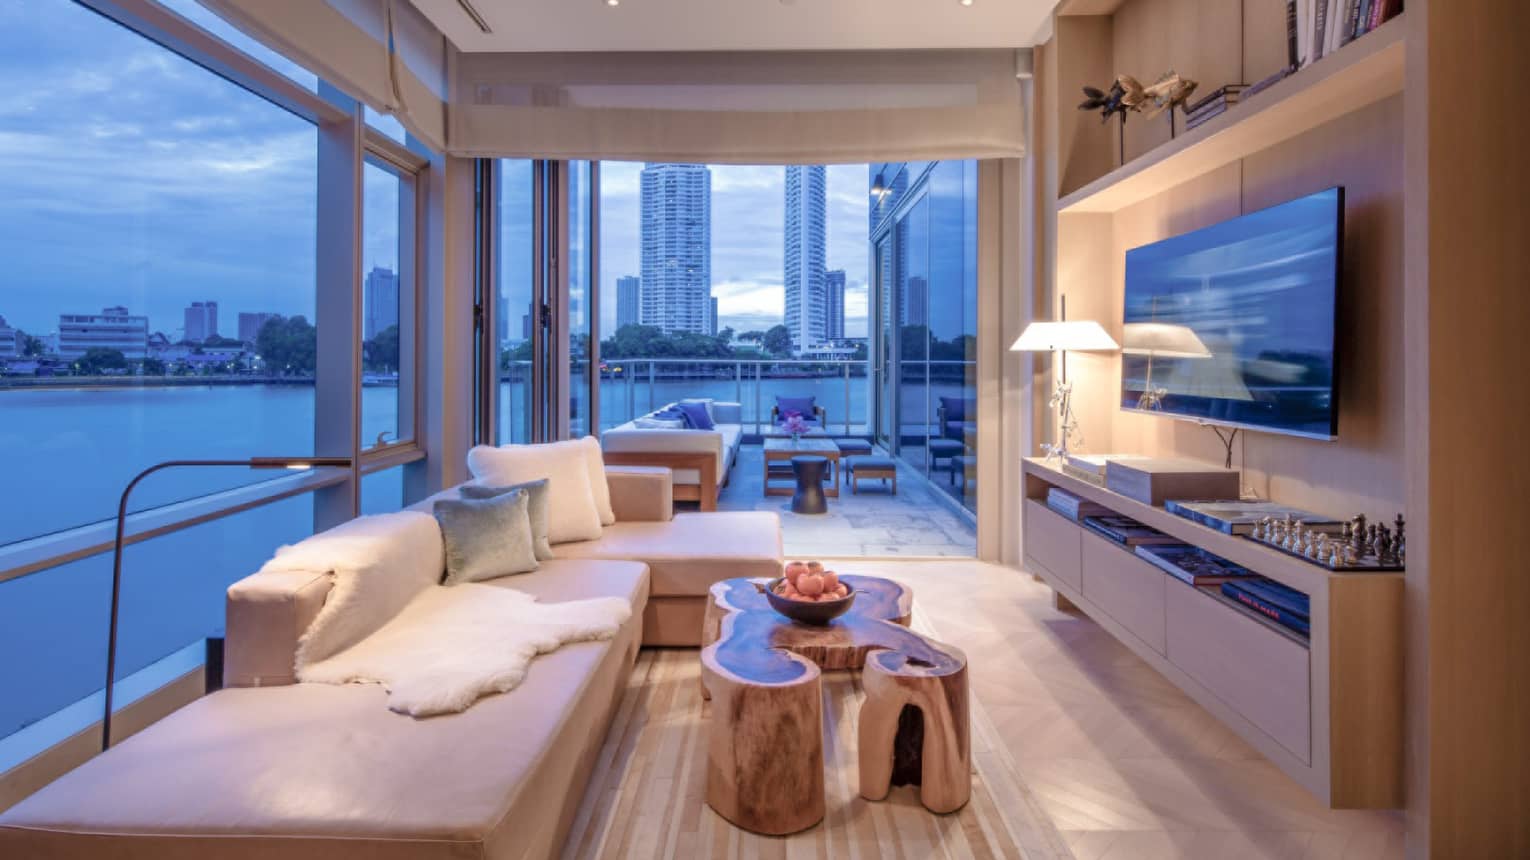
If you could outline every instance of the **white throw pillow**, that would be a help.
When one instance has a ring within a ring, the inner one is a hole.
[[[591,475],[586,446],[566,442],[538,445],[476,446],[469,451],[467,459],[469,469],[480,486],[506,486],[544,479],[549,483],[548,537],[551,544],[598,539],[602,532],[601,516],[590,480]],[[609,503],[609,488],[605,493]]]
[[[614,524],[616,520],[606,475],[602,449],[598,439],[593,436],[587,436],[580,439],[559,443],[581,447],[584,452],[590,476],[590,483],[601,524],[605,526]]]
[[[633,426],[637,429],[678,430],[685,429],[684,421],[677,419],[660,419],[645,417],[636,419]]]

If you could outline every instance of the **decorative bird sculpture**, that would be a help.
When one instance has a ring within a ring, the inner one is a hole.
[[[1124,118],[1128,111],[1144,113],[1145,118],[1155,117],[1163,111],[1183,104],[1197,86],[1197,82],[1183,78],[1171,70],[1150,86],[1145,86],[1133,76],[1123,74],[1118,76],[1108,92],[1089,86],[1082,87],[1086,99],[1077,106],[1081,110],[1099,110],[1103,121],[1108,122],[1113,115],[1120,114]]]
[[[1102,124],[1108,122],[1113,115],[1119,113],[1124,117],[1126,106],[1122,100],[1126,94],[1119,80],[1112,84],[1109,93],[1088,85],[1082,88],[1087,98],[1078,105],[1079,110],[1099,110],[1102,117]]]

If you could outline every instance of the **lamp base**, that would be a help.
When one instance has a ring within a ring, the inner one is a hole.
[[[1061,462],[1066,460],[1070,452],[1070,445],[1076,442],[1079,446],[1083,444],[1083,438],[1078,429],[1078,422],[1071,406],[1072,383],[1059,382],[1049,402],[1049,406],[1058,411],[1059,419],[1059,431],[1057,444],[1043,443],[1041,447],[1047,461],[1057,460]]]

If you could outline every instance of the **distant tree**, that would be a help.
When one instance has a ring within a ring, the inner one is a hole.
[[[45,351],[45,344],[42,339],[22,332],[22,348],[21,353],[23,357],[35,357],[43,355]]]
[[[78,375],[93,376],[100,375],[109,370],[116,370],[125,371],[129,365],[125,356],[120,350],[92,347],[82,357],[74,361],[71,366],[74,373]]]
[[[229,347],[242,346],[242,342],[237,339],[215,335],[202,341],[201,345],[205,347]]]
[[[257,336],[257,349],[268,370],[286,376],[312,375],[316,369],[316,330],[302,315],[291,317],[276,317],[269,320],[263,325]]]
[[[365,370],[385,373],[399,370],[400,364],[400,333],[397,325],[393,325],[376,334],[373,339],[363,342],[363,357]]]
[[[752,330],[741,334],[737,336],[737,340],[758,344],[762,342],[766,333],[758,330]]]
[[[731,358],[734,354],[722,338],[691,332],[666,333],[659,327],[629,324],[618,329],[616,333],[601,343],[602,356],[609,360],[640,358]]]
[[[760,340],[766,352],[776,356],[782,356],[789,355],[792,350],[792,343],[790,331],[785,325],[779,324],[766,331]]]
[[[158,358],[149,357],[143,360],[141,364],[141,374],[148,376],[161,376],[165,375],[167,370],[165,362]]]
[[[729,344],[734,339],[735,333],[734,329],[731,327],[725,327],[718,332],[717,337],[718,340],[725,344]]]

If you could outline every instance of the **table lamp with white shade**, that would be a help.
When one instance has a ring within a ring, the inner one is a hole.
[[[1071,385],[1067,379],[1067,351],[1114,352],[1120,347],[1097,322],[1084,320],[1065,320],[1065,305],[1062,321],[1039,321],[1030,323],[1011,347],[1012,352],[1061,352],[1061,375],[1049,404],[1059,412],[1059,436],[1056,444],[1043,444],[1042,448],[1048,458],[1065,459],[1069,452],[1070,437],[1077,433],[1078,423],[1071,407]]]

